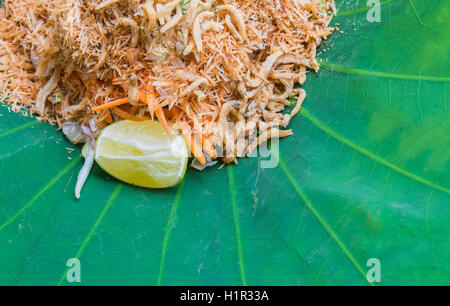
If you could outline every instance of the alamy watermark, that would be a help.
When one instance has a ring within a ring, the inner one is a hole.
[[[288,125],[280,120],[272,123],[263,122],[249,121],[244,120],[228,121],[219,120],[219,124],[213,130],[205,127],[202,123],[209,120],[203,120],[203,115],[194,115],[194,127],[189,126],[185,123],[174,124],[174,128],[189,133],[183,137],[190,140],[189,147],[193,149],[194,153],[203,151],[211,159],[221,158],[228,163],[232,162],[238,158],[246,157],[250,158],[255,157],[260,157],[260,168],[277,168],[279,160],[279,138],[290,136],[292,132],[283,128]],[[187,153],[185,150],[179,150],[183,147],[177,141],[173,141],[171,148],[172,155],[179,157]],[[187,154],[191,155],[191,150],[188,150]]]
[[[71,258],[67,260],[66,266],[70,269],[67,270],[66,275],[67,282],[72,283],[81,283],[81,264],[79,259],[75,258]],[[381,283],[381,261],[377,258],[370,258],[365,265],[369,268],[366,275],[367,281],[371,283]]]
[[[370,258],[367,262],[366,267],[370,268],[367,272],[367,281],[371,283],[380,283],[381,281],[381,263],[379,259],[377,258]]]
[[[370,7],[371,7],[368,11],[366,16],[368,22],[373,23],[375,22],[380,23],[381,21],[381,4],[380,0],[367,0],[367,6]]]
[[[183,131],[189,131],[187,135],[183,135],[185,139],[190,139],[189,147],[195,152],[204,152],[207,156],[207,161],[213,163],[213,159],[222,158],[225,163],[230,163],[242,157],[260,157],[260,168],[277,168],[279,161],[279,139],[292,135],[291,131],[282,129],[288,125],[290,117],[272,113],[263,115],[268,117],[265,122],[248,121],[243,118],[243,114],[239,113],[236,109],[229,113],[229,117],[235,117],[236,121],[226,122],[219,118],[218,125],[214,130],[209,130],[202,124],[211,120],[203,120],[203,115],[193,115],[194,127],[190,126],[185,123],[178,123],[182,126],[175,124],[174,128]],[[366,18],[369,23],[381,22],[381,4],[380,0],[367,0],[366,4],[368,8]],[[179,143],[174,143],[171,149],[173,156],[180,156],[180,154],[185,154],[185,150],[179,150],[183,147]],[[190,149],[187,153],[191,156]]]
[[[69,259],[68,259],[66,264],[69,269],[66,273],[66,276],[67,282],[72,283],[80,283],[81,281],[81,264],[78,258],[71,258]]]

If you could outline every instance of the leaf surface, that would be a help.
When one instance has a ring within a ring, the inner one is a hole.
[[[81,200],[75,200],[73,191],[78,171],[82,164],[78,148],[71,154],[66,148],[73,148],[54,127],[8,112],[7,107],[0,107],[0,284],[36,285],[66,285],[67,259],[80,258],[83,285],[109,284],[114,285],[370,285],[366,278],[368,259],[377,258],[381,261],[382,285],[433,284],[450,284],[450,224],[450,150],[448,99],[449,84],[450,2],[442,0],[389,0],[380,2],[381,23],[369,23],[366,17],[370,12],[365,1],[343,1],[337,1],[340,15],[335,19],[343,33],[335,33],[322,50],[322,68],[318,75],[310,74],[305,86],[308,96],[301,114],[291,122],[295,136],[280,141],[279,166],[273,169],[260,169],[260,158],[241,160],[238,166],[221,169],[213,168],[200,173],[190,169],[182,185],[172,189],[158,191],[141,189],[122,184],[95,167],[84,188]]]

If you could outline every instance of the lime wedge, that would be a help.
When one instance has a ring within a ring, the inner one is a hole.
[[[188,152],[183,138],[172,130],[172,135],[170,139],[160,123],[156,121],[147,121],[137,122],[125,120],[110,125],[102,131],[97,140],[95,151],[95,159],[99,166],[112,176],[127,183],[142,187],[153,188],[166,188],[174,186],[181,182],[185,174],[187,165],[188,156]]]

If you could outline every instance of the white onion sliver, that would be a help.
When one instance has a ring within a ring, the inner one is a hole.
[[[89,141],[87,141],[83,147],[82,151],[84,159],[85,157],[85,162],[78,175],[75,190],[75,197],[79,200],[82,188],[87,179],[89,175],[94,162],[94,158],[95,154],[94,152],[95,146],[95,139],[93,135],[92,131],[89,127],[82,125],[81,128],[82,133],[88,137],[89,137]]]
[[[80,198],[80,194],[83,186],[86,181],[87,177],[88,177],[94,162],[94,155],[95,157],[94,151],[90,144],[86,142],[85,146],[88,153],[86,157],[85,158],[85,162],[78,175],[75,190],[75,196],[78,200]]]

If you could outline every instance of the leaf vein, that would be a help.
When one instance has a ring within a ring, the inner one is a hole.
[[[0,231],[7,227],[10,224],[18,217],[28,208],[44,193],[51,187],[60,179],[71,169],[77,164],[81,157],[77,157],[79,158],[74,159],[71,163],[62,170],[51,180],[33,196],[33,198],[28,202],[15,214],[7,221],[2,225],[0,227]]]
[[[325,229],[329,233],[332,238],[338,245],[347,257],[356,268],[366,281],[371,285],[374,285],[368,281],[366,277],[366,274],[362,268],[356,260],[350,251],[341,240],[338,236],[314,207],[312,203],[306,195],[299,186],[294,178],[291,174],[283,161],[279,155],[279,162],[282,170],[288,179],[290,183],[294,188],[302,200],[319,222]]]
[[[40,122],[36,121],[31,121],[27,123],[12,129],[8,130],[4,132],[0,133],[0,138],[2,138],[13,134],[27,128],[36,124]]]
[[[161,255],[161,259],[158,277],[157,284],[157,286],[160,286],[161,284],[165,261],[165,258],[167,250],[168,244],[177,212],[182,193],[183,188],[184,184],[184,180],[178,188],[172,207],[168,221],[166,227],[165,232],[162,249]]]
[[[420,177],[417,175],[405,170],[365,149],[361,147],[355,143],[347,139],[343,136],[332,130],[321,122],[316,118],[309,113],[304,107],[300,112],[301,115],[307,119],[314,125],[321,130],[327,134],[331,136],[340,142],[366,156],[377,161],[387,167],[413,180],[423,184],[429,187],[436,189],[445,193],[450,194],[450,190],[444,187]]]
[[[242,282],[242,285],[245,286],[247,285],[244,269],[243,253],[242,251],[241,234],[239,216],[239,212],[237,206],[237,198],[236,194],[234,178],[232,168],[233,167],[229,166],[227,168],[229,180],[229,187],[231,198],[233,210],[233,215],[235,227],[238,249],[239,265]]]
[[[83,252],[86,247],[92,238],[92,237],[97,229],[101,223],[103,219],[113,204],[120,192],[123,186],[124,185],[120,184],[115,189],[110,197],[106,203],[102,211],[90,230],[74,258],[75,258],[79,259]],[[68,267],[65,272],[62,276],[57,285],[58,286],[60,286],[63,282],[69,269]]]
[[[418,13],[412,1],[413,0],[409,0],[409,2],[419,22],[423,27],[424,25],[419,14]]]
[[[361,69],[353,68],[326,62],[324,60],[320,62],[321,67],[326,69],[343,73],[358,75],[367,76],[404,80],[418,80],[438,82],[450,82],[450,77],[427,76],[413,75],[400,74],[383,72],[371,71]]]

